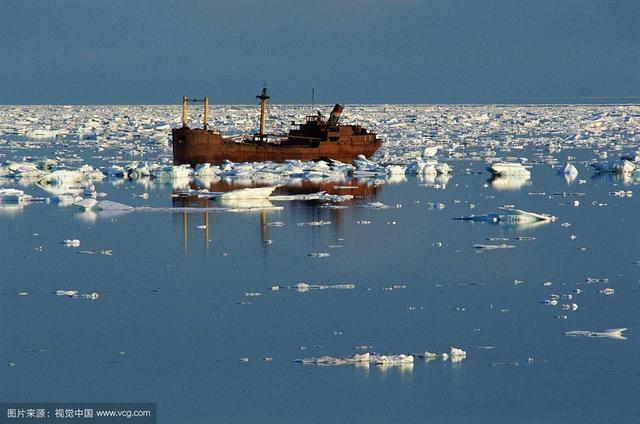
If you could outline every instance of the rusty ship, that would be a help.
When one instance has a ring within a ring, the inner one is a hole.
[[[226,160],[237,162],[269,161],[282,162],[289,159],[310,160],[323,160],[332,159],[350,163],[359,155],[372,156],[382,143],[375,133],[371,132],[359,125],[351,124],[341,124],[340,120],[344,107],[337,103],[327,118],[320,113],[306,117],[306,122],[299,124],[293,123],[294,127],[286,134],[267,134],[265,130],[268,95],[266,85],[256,98],[260,100],[260,123],[258,133],[239,137],[226,137],[208,126],[208,98],[190,100],[204,103],[203,128],[190,128],[187,124],[187,98],[183,96],[182,109],[182,127],[172,129],[173,160],[175,165],[188,164],[194,166],[200,163],[220,164]]]

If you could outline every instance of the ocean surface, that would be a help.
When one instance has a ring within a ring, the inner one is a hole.
[[[394,175],[363,178],[324,176],[279,179],[276,194],[328,192],[355,197],[338,202],[311,200],[268,201],[240,211],[198,197],[197,188],[223,191],[268,183],[231,177],[211,180],[108,177],[91,182],[99,198],[141,208],[130,211],[83,211],[56,198],[74,188],[68,185],[42,186],[26,178],[1,178],[0,187],[20,189],[39,200],[0,206],[0,402],[157,402],[158,423],[366,423],[479,422],[611,423],[634,422],[640,414],[640,313],[640,193],[637,173],[596,173],[588,163],[613,159],[640,149],[639,106],[549,106],[431,107],[390,105],[355,108],[361,121],[368,116],[387,143],[377,163],[403,163],[426,146],[441,145],[435,158],[451,167],[449,176]],[[3,164],[51,159],[61,168],[104,167],[136,161],[170,162],[167,133],[174,120],[150,123],[162,129],[139,130],[150,122],[135,117],[156,114],[142,107],[69,107],[64,113],[52,107],[1,107],[0,112],[0,152]],[[413,364],[379,366],[375,363],[335,365],[303,364],[295,360],[327,356],[343,358],[362,353],[415,355]],[[555,220],[533,223],[472,222],[453,219],[498,211],[504,205],[555,216]],[[502,159],[527,163],[531,178],[492,178],[486,163]],[[624,338],[566,336],[564,332],[579,330],[600,331],[625,327]],[[449,353],[452,346],[467,351],[464,359],[422,359],[424,352]],[[569,160],[578,168],[577,178],[566,177],[558,171]],[[295,118],[304,110],[281,106],[273,113]],[[254,109],[229,107],[229,114],[250,115]],[[514,247],[488,250],[473,246],[503,244]],[[77,290],[78,296],[56,295],[57,290]],[[67,239],[81,241],[78,248],[63,245]],[[165,107],[167,117],[178,110]],[[197,211],[204,206],[222,208]]]

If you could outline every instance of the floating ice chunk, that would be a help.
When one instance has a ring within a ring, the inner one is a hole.
[[[210,177],[219,175],[221,173],[221,169],[217,166],[213,166],[209,163],[200,164],[196,165],[195,170],[195,175],[198,177]]]
[[[129,211],[134,210],[134,207],[124,204],[108,200],[103,200],[97,202],[93,208],[97,210],[108,211]]]
[[[463,350],[459,348],[451,347],[450,354],[451,357],[466,357],[467,355],[466,351]]]
[[[484,215],[472,215],[465,217],[453,218],[459,220],[477,221],[484,222],[505,222],[509,223],[522,222],[548,222],[556,220],[556,217],[548,214],[530,212],[519,209],[507,207],[499,207],[500,212],[496,212]]]
[[[101,296],[97,293],[79,294],[81,293],[76,290],[56,290],[55,293],[58,296],[65,296],[70,297],[76,299],[80,299],[95,300]]]
[[[426,360],[433,360],[438,358],[438,354],[433,352],[425,351],[422,355],[422,357]]]
[[[95,169],[90,165],[86,164],[82,166],[76,170],[81,173],[83,177],[83,180],[98,181],[104,179],[104,175],[99,169]]]
[[[354,165],[359,169],[378,169],[379,165],[375,162],[366,158],[364,155],[358,155],[356,159],[354,161]]]
[[[563,334],[567,336],[582,337],[603,337],[624,340],[626,340],[626,338],[622,333],[628,329],[626,328],[617,328],[613,329],[607,329],[601,332],[593,331],[577,330],[564,332]]]
[[[87,198],[81,200],[74,203],[74,205],[79,206],[84,210],[87,211],[91,210],[97,206],[98,202],[96,199],[92,198]]]
[[[102,173],[106,175],[107,177],[112,178],[126,178],[128,175],[126,169],[121,166],[117,165],[114,165],[109,167],[101,168]]]
[[[321,220],[319,221],[313,221],[305,223],[298,223],[297,226],[318,226],[331,225],[331,221],[325,221]]]
[[[150,170],[151,176],[158,179],[187,179],[191,177],[193,171],[189,165],[177,165],[173,166],[168,166],[155,168]]]
[[[407,174],[414,175],[422,174],[425,164],[422,160],[418,159],[414,159],[416,160],[411,161],[408,163],[405,171]]]
[[[513,245],[503,244],[505,243],[501,244],[494,245],[488,244],[476,244],[472,247],[477,250],[488,250],[505,249],[509,249],[517,247]]]
[[[78,296],[79,292],[76,290],[57,290],[55,293],[56,295],[61,296],[66,296],[71,297]]]
[[[609,192],[609,194],[618,197],[631,197],[633,196],[633,192],[631,191],[619,190],[617,191]]]
[[[466,360],[466,356],[451,356],[450,358],[452,363],[456,364],[457,363],[462,362],[465,358]]]
[[[78,251],[75,253],[80,254],[89,255],[96,254],[100,254],[108,256],[111,256],[112,254],[112,250],[101,249],[99,250],[94,250],[92,251],[88,250]]]
[[[623,173],[630,173],[636,170],[639,167],[632,162],[623,159],[610,162],[595,162],[590,165],[598,172]]]
[[[277,222],[269,222],[266,224],[267,226],[276,227],[281,227],[286,225],[285,223],[280,221],[275,221]]]
[[[83,181],[84,177],[82,173],[78,171],[62,170],[57,170],[43,176],[35,182],[39,184],[60,185],[64,183],[75,183]]]
[[[386,183],[391,184],[400,184],[406,182],[407,180],[404,174],[395,174],[391,175],[388,175],[386,179],[385,180]]]
[[[563,167],[562,172],[565,176],[569,176],[574,178],[578,176],[578,171],[576,167],[570,163],[568,163]]]
[[[364,352],[366,353],[358,354],[354,354],[352,358],[354,362],[369,362],[370,360],[370,353],[368,352]]]
[[[151,175],[151,169],[146,163],[140,162],[134,162],[129,165],[125,168],[126,173],[124,173],[120,176],[127,176],[132,179],[140,179],[152,176]]]
[[[75,248],[80,247],[80,240],[76,239],[65,239],[65,240],[61,242],[65,247],[70,247]]]
[[[306,292],[310,290],[340,289],[342,290],[346,289],[348,290],[355,289],[356,285],[350,283],[346,284],[324,285],[311,284],[300,282],[293,286],[298,292]]]
[[[391,365],[412,364],[414,361],[414,357],[411,355],[400,354],[396,355],[387,355],[377,356],[374,361],[378,365]]]
[[[267,199],[273,192],[278,186],[267,186],[269,187],[249,188],[245,188],[217,194],[212,198],[219,200],[235,200],[258,199]]]
[[[18,204],[32,199],[32,196],[25,194],[22,190],[7,188],[3,189],[0,189],[0,203]]]
[[[386,171],[387,175],[392,176],[404,176],[405,174],[406,167],[398,165],[389,165],[386,167]]]
[[[502,176],[530,176],[530,171],[526,167],[519,163],[496,162],[492,164],[487,168],[493,175]]]
[[[426,147],[423,151],[423,157],[434,157],[437,153],[440,148],[440,146],[428,146],[430,147]]]
[[[351,357],[338,357],[324,356],[317,358],[310,358],[298,359],[294,361],[304,364],[327,365],[333,366],[348,365],[353,365],[357,366],[362,365],[367,365],[372,362],[375,362],[377,357],[366,352],[361,354],[355,354]]]
[[[385,209],[392,208],[392,206],[387,205],[380,202],[370,202],[372,203],[367,203],[359,206],[362,208],[381,209]]]
[[[287,195],[269,196],[269,200],[274,201],[288,201],[301,200],[305,201],[312,200],[328,201],[333,202],[342,202],[353,199],[354,195],[334,195],[328,194],[324,191],[321,192],[308,194],[291,195]]]
[[[449,165],[445,163],[438,163],[435,167],[436,172],[440,175],[447,175],[450,173],[451,169]]]

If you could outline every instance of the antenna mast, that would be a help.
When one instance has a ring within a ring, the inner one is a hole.
[[[260,95],[256,96],[256,98],[261,100],[261,111],[260,120],[259,137],[263,140],[265,132],[266,110],[266,100],[271,98],[267,94],[267,85],[265,80],[264,86]]]

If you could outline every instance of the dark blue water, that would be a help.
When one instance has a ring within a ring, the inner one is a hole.
[[[82,214],[74,207],[60,208],[53,204],[33,204],[0,214],[0,360],[1,401],[157,402],[159,423],[336,422],[632,422],[639,414],[640,346],[638,342],[640,286],[640,227],[637,185],[619,178],[595,177],[590,169],[578,167],[585,184],[568,183],[547,165],[534,165],[530,182],[514,190],[491,184],[481,162],[454,161],[455,172],[444,190],[425,187],[415,176],[400,184],[384,184],[340,209],[325,208],[317,202],[279,202],[282,211],[231,213],[134,212],[110,216]],[[378,353],[446,352],[452,345],[467,350],[467,358],[458,363],[416,360],[413,367],[328,367],[294,363],[295,358],[352,355],[363,345]],[[491,212],[505,204],[558,216],[557,221],[530,227],[456,221],[454,217]],[[150,200],[131,197],[146,190],[130,180],[118,185],[106,181],[96,186],[113,200],[135,205],[173,206],[171,184],[150,186]],[[572,330],[599,330],[628,326],[627,340],[567,337],[561,333]],[[290,286],[302,282],[313,284],[356,284],[354,290],[271,291],[271,285]],[[578,311],[541,304],[551,294],[573,294]],[[59,289],[99,293],[98,300],[74,299],[52,294]],[[513,249],[475,252],[473,244],[515,244]],[[374,200],[394,207],[387,209],[366,209],[359,206]],[[72,237],[82,241],[79,249],[65,248],[59,242]],[[617,198],[608,192],[633,189],[634,197]],[[113,255],[76,253],[110,249]],[[321,220],[332,222],[322,226],[297,225]],[[597,291],[608,286],[616,291],[609,297]],[[587,283],[586,278],[609,278],[608,282]],[[444,203],[445,209],[429,208],[429,203]],[[311,257],[314,252],[330,253],[329,257]],[[35,186],[28,193],[44,196]]]

